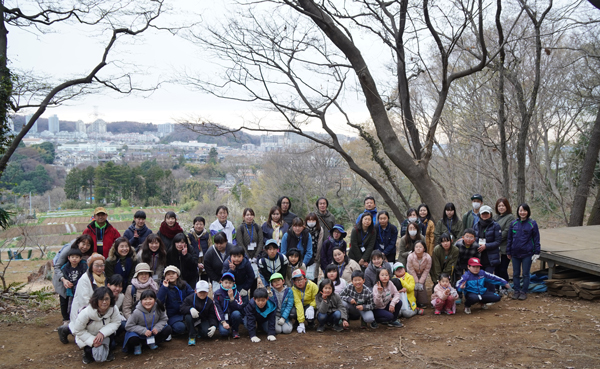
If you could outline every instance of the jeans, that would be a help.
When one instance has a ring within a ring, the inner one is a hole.
[[[224,337],[229,336],[229,335],[232,331],[234,332],[238,332],[239,330],[239,325],[241,324],[242,320],[242,315],[240,311],[236,310],[231,313],[227,322],[230,326],[230,329],[225,329],[222,324],[219,324],[219,332],[222,337]]]
[[[471,292],[466,292],[465,297],[465,307],[470,307],[476,303],[488,303],[497,302],[501,300],[501,296],[492,292],[486,291],[483,295],[479,295]]]
[[[210,328],[210,324],[208,320],[202,320],[198,326],[194,324],[201,318],[194,319],[190,314],[186,314],[184,319],[189,334],[189,338],[195,338],[198,336],[205,338],[209,337],[208,336],[208,329]]]
[[[509,281],[508,268],[510,262],[510,258],[509,260],[506,254],[501,254],[501,263],[495,267],[495,275],[502,278],[507,281]]]
[[[186,332],[187,328],[184,321],[184,317],[181,315],[176,315],[171,317],[170,317],[168,321],[168,325],[172,328],[172,334],[177,335],[182,334]]]
[[[355,306],[350,304],[345,301],[343,303],[347,310],[349,319],[359,319],[361,316],[364,322],[369,323],[373,322],[375,319],[373,312],[374,311],[368,310],[369,311],[361,310],[363,311],[358,310]]]
[[[396,321],[401,310],[402,302],[400,301],[396,303],[394,313],[389,312],[389,307],[391,303],[391,300],[385,307],[384,309],[374,309],[373,312],[375,319],[378,323],[391,322]]]
[[[482,269],[486,272],[492,274],[494,274],[495,270],[495,267],[488,265],[486,265],[481,268]],[[486,282],[485,285],[488,292],[490,292],[494,293],[496,290],[496,285]]]
[[[532,256],[527,256],[523,258],[512,257],[513,269],[513,276],[514,290],[517,292],[522,292],[527,293],[529,287],[530,277],[530,271],[532,263]],[[522,271],[523,279],[523,284],[521,287],[521,280],[520,276]]]
[[[341,318],[341,311],[337,310],[331,313],[318,313],[317,315],[317,319],[319,323],[320,327],[328,323],[335,325],[339,325],[339,322]]]

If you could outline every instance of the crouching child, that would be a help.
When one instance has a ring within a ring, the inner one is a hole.
[[[208,296],[209,289],[209,285],[207,281],[202,280],[196,283],[195,293],[187,296],[181,306],[180,311],[184,318],[185,323],[188,330],[188,345],[193,346],[196,342],[196,338],[212,338],[219,324],[216,317],[214,303]]]
[[[316,296],[317,312],[317,317],[318,323],[317,332],[323,333],[326,325],[332,325],[335,331],[340,332],[349,327],[347,312],[342,300],[334,291],[333,282],[328,279],[323,279],[320,283],[317,298]]]
[[[157,298],[156,293],[152,290],[147,290],[142,293],[140,300],[135,309],[128,319],[125,328],[127,332],[124,339],[123,348],[124,351],[133,350],[134,355],[140,355],[142,352],[142,344],[145,343],[150,349],[154,350],[158,348],[157,344],[163,342],[171,335],[172,331],[171,327],[167,324],[168,318],[163,305]]]
[[[262,329],[267,335],[267,341],[276,341],[276,329],[275,331],[276,321],[275,323],[277,306],[273,301],[269,299],[268,293],[265,288],[259,288],[254,291],[254,296],[245,307],[245,326],[249,333],[252,342],[257,343],[262,340],[256,336],[259,329]]]
[[[276,333],[290,334],[294,327],[290,321],[290,315],[291,311],[294,306],[294,298],[292,290],[285,285],[285,279],[282,274],[278,273],[271,274],[270,281],[273,293],[271,300],[275,303],[277,308],[276,313]]]
[[[471,314],[471,306],[476,303],[480,304],[482,309],[487,309],[487,303],[494,303],[500,301],[501,296],[487,290],[485,283],[488,283],[496,285],[502,285],[509,290],[510,286],[506,280],[481,270],[481,265],[479,258],[471,258],[468,262],[468,269],[457,283],[457,290],[465,294],[465,314]]]
[[[242,298],[237,290],[235,283],[235,276],[231,273],[224,273],[221,279],[220,287],[214,293],[214,307],[217,320],[219,323],[219,332],[222,337],[226,337],[231,334],[235,340],[239,338],[239,325],[241,324],[243,317],[243,305]]]
[[[315,299],[318,292],[318,288],[316,284],[306,278],[304,269],[296,269],[292,274],[292,280],[294,284],[292,288],[298,324],[297,333],[306,333],[305,321],[307,322],[309,328],[314,327],[314,321],[316,313],[316,301]]]

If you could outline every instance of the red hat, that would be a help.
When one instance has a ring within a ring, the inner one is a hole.
[[[293,279],[301,277],[305,277],[306,275],[303,269],[297,269],[293,271],[292,275],[292,279]]]
[[[480,259],[474,257],[469,259],[468,264],[470,266],[482,266],[481,262],[480,264]]]

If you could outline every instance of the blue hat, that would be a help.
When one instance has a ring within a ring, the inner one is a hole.
[[[338,230],[342,235],[342,238],[344,238],[348,235],[347,234],[344,229],[342,225],[338,224],[337,224],[332,227],[331,233],[332,235],[334,230]]]
[[[265,250],[266,249],[268,245],[274,244],[276,248],[279,248],[279,246],[276,240],[272,239],[268,239],[270,240],[267,240],[264,246]]]
[[[230,277],[235,283],[235,277],[232,273],[228,272],[227,272],[222,275],[221,280],[226,277]]]

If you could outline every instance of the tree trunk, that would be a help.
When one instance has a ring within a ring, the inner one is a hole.
[[[568,225],[570,227],[583,225],[587,200],[592,182],[600,151],[600,108],[593,127],[589,141],[589,143],[582,166],[582,171],[579,184],[576,190],[576,192],[571,210],[570,219]],[[598,198],[597,199],[592,212],[597,211],[600,204]],[[596,219],[596,224],[600,224],[600,219]],[[590,215],[590,221],[593,219]],[[599,213],[596,218],[600,217]]]
[[[510,188],[509,165],[507,150],[506,123],[504,87],[505,56],[503,28],[501,22],[501,13],[502,9],[501,0],[497,0],[496,24],[498,33],[498,42],[500,46],[499,76],[497,97],[498,99],[498,122],[500,137],[500,146],[502,166],[502,192],[504,197],[510,200]]]
[[[593,225],[600,225],[600,186],[597,186],[598,190],[596,197],[596,200],[592,208],[592,210],[587,224],[588,226]]]

